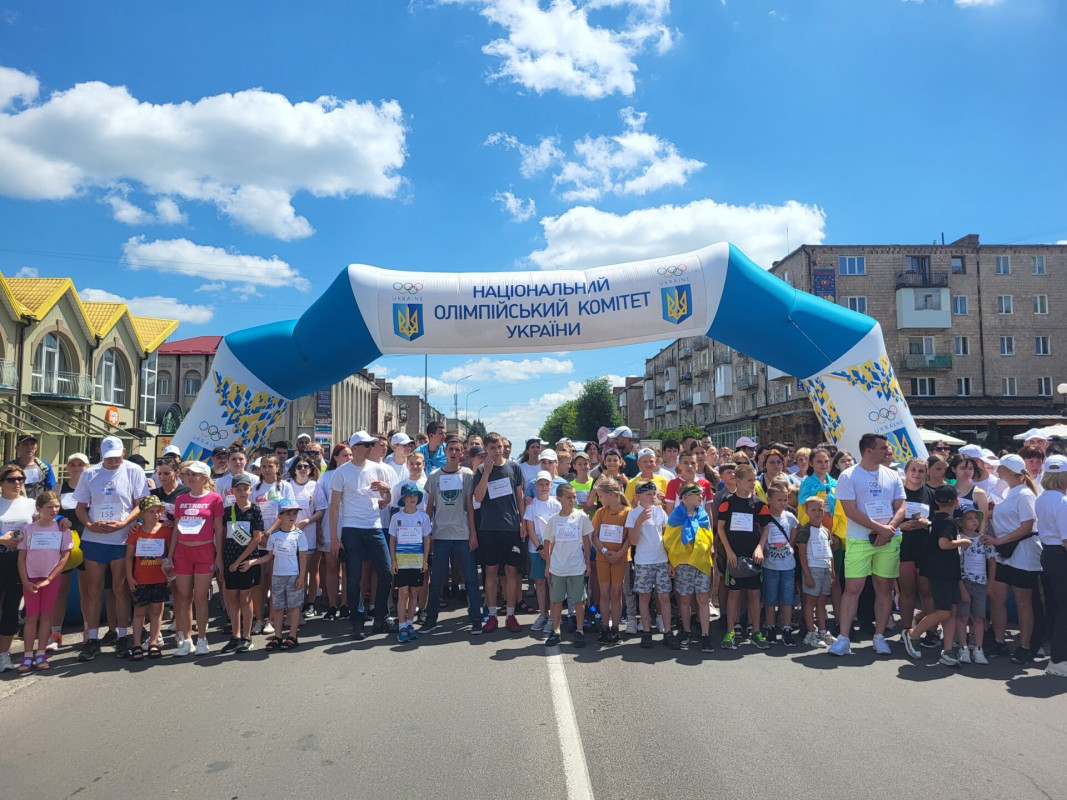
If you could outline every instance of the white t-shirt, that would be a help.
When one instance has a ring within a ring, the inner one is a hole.
[[[676,471],[671,469],[663,464],[656,470],[655,474],[664,477],[669,481],[674,480],[677,476]]]
[[[868,471],[857,464],[842,472],[838,478],[834,499],[855,501],[858,510],[877,522],[888,523],[894,515],[894,501],[899,500],[906,500],[904,485],[896,471],[880,465],[875,471]],[[868,540],[871,530],[847,518],[846,539]]]
[[[558,500],[550,496],[548,500],[543,501],[536,497],[533,498],[523,514],[523,520],[531,521],[538,538],[543,541],[546,528],[549,520],[558,515],[561,505]],[[536,553],[536,547],[532,540],[528,539],[528,549],[530,553]]]
[[[999,538],[1019,528],[1022,523],[1029,520],[1037,520],[1035,495],[1025,485],[1021,484],[1010,489],[1001,503],[996,506],[992,516],[992,525],[993,535]],[[1038,536],[1031,536],[1019,542],[1010,558],[1005,558],[997,553],[995,557],[997,562],[1023,570],[1037,572],[1042,570],[1040,560],[1042,545]]]
[[[394,454],[390,454],[385,457],[381,463],[393,470],[397,477],[398,481],[408,477],[409,473],[406,463],[398,464],[395,460]],[[427,471],[428,465],[424,465],[424,475]]]
[[[144,470],[134,463],[124,460],[116,470],[106,470],[102,463],[90,466],[83,473],[74,492],[76,502],[88,504],[88,519],[93,522],[125,519],[139,501],[149,493]],[[86,528],[81,537],[83,541],[115,545],[125,544],[128,526],[111,533],[95,533]]]
[[[313,497],[317,483],[314,479],[310,479],[302,485],[291,480],[285,481],[292,491],[294,500],[298,503],[301,509],[298,519],[307,519],[313,511]],[[310,523],[302,529],[310,549],[314,550],[317,545],[317,524]]]
[[[269,537],[266,548],[268,552],[274,552],[273,576],[296,576],[300,574],[298,552],[307,552],[308,548],[307,540],[301,530],[295,528],[288,532],[277,530]]]
[[[1039,538],[1043,545],[1050,546],[1062,546],[1067,540],[1067,495],[1058,491],[1046,490],[1036,500],[1035,509],[1039,531]]]
[[[535,479],[536,475],[540,470],[540,461],[530,463],[519,463],[518,465],[521,471],[523,479],[523,485],[528,484]]]
[[[231,506],[235,501],[232,485],[234,476],[230,471],[215,481],[215,490],[223,499],[224,508]],[[251,473],[245,472],[244,474],[248,477],[253,487],[257,485],[259,478]]]
[[[549,568],[550,575],[562,577],[583,575],[585,571],[584,547],[587,553],[593,529],[592,523],[588,515],[576,508],[567,518],[557,514],[549,519],[544,532],[544,541],[553,542]]]
[[[294,500],[292,488],[287,482],[283,481],[272,483],[265,483],[259,485],[258,479],[252,483],[253,488],[251,500],[260,510],[265,531],[269,530],[276,520],[278,515],[278,505],[281,500]]]
[[[425,470],[418,480],[413,480],[405,467],[403,478],[393,484],[392,499],[389,506],[394,509],[398,509],[401,507],[400,498],[400,491],[405,484],[414,483],[422,493],[422,497],[417,506],[418,510],[425,512],[427,504],[427,495],[425,489],[428,477]]]
[[[668,559],[667,554],[663,546],[662,536],[667,522],[667,515],[662,506],[654,505],[651,510],[651,517],[643,523],[639,532],[639,538],[635,549],[634,563],[641,565],[666,563]],[[637,519],[643,510],[640,506],[629,512],[624,526],[629,529],[635,527]]]
[[[833,558],[829,531],[824,527],[818,527],[811,525],[810,534],[807,544],[807,563],[809,568],[833,569]]]
[[[0,535],[4,535],[9,532],[17,530],[23,532],[26,525],[30,524],[36,511],[35,501],[22,496],[9,500],[0,498]],[[0,544],[0,552],[15,552],[16,547],[6,548]]]
[[[379,481],[391,487],[395,480],[395,475],[389,467],[368,460],[361,468],[350,461],[335,470],[331,479],[331,490],[342,494],[339,518],[339,526],[368,529],[382,529],[382,523],[378,503],[382,498],[380,494],[370,489],[372,482]]]
[[[797,519],[790,511],[785,511],[781,517],[771,516],[771,522],[767,525],[768,535],[768,545],[764,564],[765,568],[784,571],[793,569],[797,566],[794,553],[789,543],[792,532],[799,524]],[[778,526],[784,529],[784,533]]]
[[[312,500],[312,511],[324,510],[323,515],[317,524],[319,547],[330,544],[331,538],[329,524],[329,504],[332,490],[330,484],[334,471],[328,471],[317,481]]]

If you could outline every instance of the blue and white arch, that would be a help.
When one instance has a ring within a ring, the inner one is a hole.
[[[348,267],[301,318],[240,331],[225,337],[213,362],[212,374],[174,439],[188,457],[201,458],[220,442],[239,440],[250,446],[262,446],[290,401],[335,383],[384,355],[400,353],[518,353],[600,348],[704,334],[802,380],[828,441],[853,450],[864,431],[887,434],[900,460],[926,452],[887,355],[877,321],[791,287],[759,267],[733,245],[721,243],[680,255],[583,270],[450,273],[386,270],[357,263]]]

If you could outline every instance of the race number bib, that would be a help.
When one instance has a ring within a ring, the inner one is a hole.
[[[94,522],[102,522],[115,520],[119,518],[120,512],[120,508],[118,504],[112,503],[105,503],[97,506],[92,509]]]
[[[77,505],[77,501],[75,500],[73,492],[68,492],[60,496],[61,508],[65,510],[74,510]]]
[[[918,515],[925,519],[929,519],[929,505],[924,503],[907,501],[906,504],[906,512],[908,519]]]
[[[749,513],[733,512],[731,515],[730,530],[736,532],[753,532],[753,514]]]
[[[135,556],[143,558],[162,558],[165,554],[165,540],[161,539],[138,539],[135,548]]]
[[[574,523],[565,523],[557,526],[556,531],[556,542],[578,542],[581,538],[579,525]]]
[[[42,477],[41,471],[35,466],[31,466],[24,469],[25,483],[26,485],[30,485],[38,483]]]
[[[460,473],[446,473],[439,473],[439,487],[441,491],[458,491],[462,489],[463,483],[462,477]]]
[[[811,557],[820,561],[824,561],[832,558],[831,548],[828,539],[821,535],[817,535],[813,532],[809,542],[809,550]]]
[[[498,499],[513,493],[513,487],[510,479],[507,477],[489,481],[487,487],[487,494],[490,499]]]
[[[893,509],[892,505],[889,501],[881,499],[875,499],[873,500],[868,500],[865,506],[866,515],[872,520],[879,522],[884,522],[890,520],[893,516]]]
[[[29,548],[32,550],[57,550],[61,548],[62,534],[58,531],[41,531],[34,534],[30,541]]]
[[[623,540],[623,526],[612,524],[603,524],[600,526],[599,537],[602,543],[621,544]]]
[[[275,542],[274,549],[273,547],[276,556],[292,556],[297,554],[297,545],[295,541],[288,539],[280,539]]]
[[[244,546],[250,543],[252,538],[251,525],[250,521],[231,521],[227,523],[227,538],[231,539],[239,545]]]
[[[397,545],[412,545],[421,544],[423,537],[421,528],[409,526],[399,526],[397,534]]]
[[[199,517],[189,517],[183,516],[178,521],[177,527],[180,535],[197,535],[202,529],[204,521]]]

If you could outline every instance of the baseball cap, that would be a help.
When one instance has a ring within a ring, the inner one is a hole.
[[[1000,459],[1000,466],[1004,467],[1017,474],[1023,474],[1026,468],[1024,459],[1020,456],[1016,454],[1009,454]]]
[[[300,433],[297,437],[296,441],[300,441],[305,440],[311,442],[312,438],[309,434],[305,433]]]
[[[191,461],[185,468],[186,471],[201,474],[209,477],[211,473],[210,467],[205,462],[197,461]]]
[[[228,448],[224,446],[218,446],[213,449],[212,453],[212,457],[228,455]]]
[[[286,498],[278,501],[278,513],[281,514],[292,511],[299,511],[301,506],[293,499]]]
[[[365,445],[376,442],[377,440],[364,430],[359,430],[352,435],[348,441],[349,446]]]
[[[232,479],[231,486],[245,485],[249,486],[253,485],[251,479],[246,473],[241,473],[236,476]]]
[[[474,445],[468,449],[468,458],[474,458],[483,456],[487,453],[484,448],[478,445]]]
[[[628,426],[620,426],[609,431],[608,437],[613,439],[621,437],[629,438],[633,438],[633,432]]]
[[[757,444],[754,440],[747,436],[743,436],[738,439],[735,444],[735,449],[746,447],[756,448]]]
[[[968,444],[959,448],[958,452],[962,455],[980,460],[983,455],[982,449],[979,445],[973,444]]]
[[[26,442],[31,441],[38,444],[38,439],[35,435],[31,434],[24,434],[19,436],[16,444],[19,445]]]
[[[558,457],[556,453],[553,449],[545,449],[540,452],[539,456],[539,460],[558,461]]]
[[[958,492],[954,486],[947,484],[938,487],[934,491],[934,501],[940,505],[951,503],[958,499]]]
[[[409,445],[413,440],[405,432],[399,432],[394,434],[390,441],[391,445],[394,446]]]
[[[88,456],[80,452],[76,452],[68,456],[65,463],[69,464],[73,461],[79,461],[88,466],[90,462]]]
[[[180,457],[182,453],[180,449],[176,446],[172,445],[169,445],[164,449],[163,454],[164,456],[169,455],[174,455]]]
[[[551,482],[553,479],[552,475],[546,470],[540,470],[535,476],[534,481],[547,480]]]
[[[1060,474],[1067,473],[1067,456],[1058,455],[1054,455],[1047,458],[1043,465],[1043,471],[1046,473]]]
[[[1000,465],[1000,461],[993,452],[987,449],[982,449],[981,461],[986,465],[994,468]]]
[[[262,461],[261,457],[258,457],[252,462],[251,466],[254,468],[261,468],[262,465]]]
[[[589,455],[584,451],[576,451],[572,458],[572,463],[580,459],[584,459],[590,461]]]
[[[402,501],[409,496],[416,496],[419,502],[421,502],[423,496],[422,492],[415,483],[407,483],[402,486],[400,493],[400,500]]]
[[[637,458],[639,459],[643,457],[650,456],[655,457],[655,451],[650,448],[645,447],[639,450],[637,454]]]
[[[1031,428],[1023,434],[1023,441],[1033,438],[1039,439],[1047,441],[1048,437],[1039,429],[1035,428]]]
[[[103,439],[101,446],[101,457],[106,458],[117,457],[122,455],[124,448],[122,441],[118,437],[108,436]]]

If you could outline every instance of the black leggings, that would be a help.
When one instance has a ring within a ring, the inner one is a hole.
[[[0,636],[13,636],[18,632],[19,624],[19,610],[22,598],[22,585],[18,570],[18,557],[17,552],[0,553]]]

